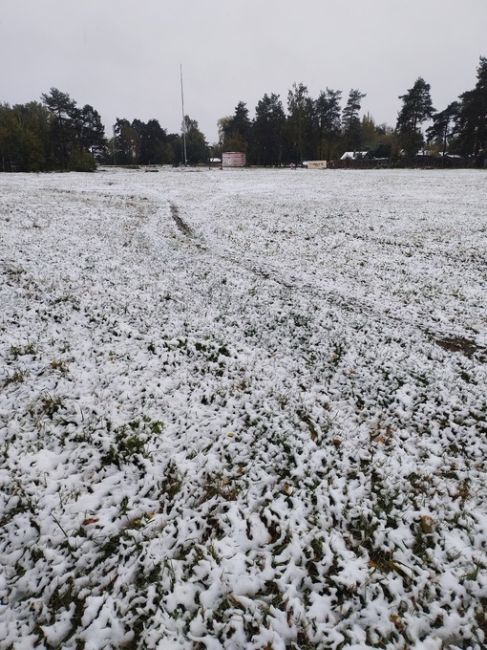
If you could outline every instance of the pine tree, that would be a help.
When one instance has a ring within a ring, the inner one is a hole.
[[[140,139],[136,129],[131,124],[126,118],[117,118],[113,129],[114,133],[113,146],[113,162],[120,165],[127,165],[137,163],[140,147]]]
[[[96,167],[94,156],[96,148],[101,155],[105,144],[104,129],[99,115],[92,106],[86,105],[81,109],[77,108],[76,101],[72,100],[69,94],[62,92],[55,88],[51,88],[50,93],[41,95],[44,103],[52,115],[50,140],[51,146],[51,166],[69,170],[90,171]]]
[[[367,96],[358,89],[351,89],[349,93],[348,99],[342,115],[342,128],[345,148],[355,151],[362,149],[361,134],[361,125],[359,115],[362,99]]]
[[[100,156],[104,154],[106,146],[105,131],[99,114],[92,106],[87,104],[77,112],[76,119],[76,128],[80,147],[85,151]]]
[[[290,142],[294,160],[298,164],[302,163],[305,155],[306,148],[306,137],[312,127],[311,122],[312,116],[310,112],[312,104],[308,95],[308,89],[303,83],[294,83],[292,87],[288,92],[288,114],[287,127],[288,137]]]
[[[330,160],[339,137],[341,125],[340,114],[340,103],[342,92],[338,90],[332,90],[327,87],[325,91],[321,91],[315,102],[315,113],[317,122],[318,138],[317,155],[319,160],[323,159]]]
[[[233,116],[221,119],[221,124],[223,135],[223,149],[227,151],[236,151],[247,152],[251,143],[251,134],[252,124],[249,118],[249,112],[245,102],[240,101],[236,107]]]
[[[51,151],[52,165],[64,169],[68,169],[70,155],[72,151],[75,134],[76,108],[76,102],[70,98],[69,94],[62,92],[56,88],[51,88],[49,93],[41,95],[44,103],[53,116],[51,124]]]
[[[396,127],[399,137],[400,143],[408,157],[413,157],[424,144],[424,138],[421,129],[421,125],[428,119],[432,117],[434,111],[430,94],[430,84],[426,83],[424,79],[420,77],[416,81],[412,88],[408,90],[406,94],[399,97],[404,103],[399,113]]]
[[[145,123],[138,119],[134,119],[131,126],[136,131],[138,141],[136,162],[139,164],[164,164],[171,161],[172,157],[169,151],[166,131],[160,125],[156,119],[152,119]]]
[[[459,106],[459,102],[452,102],[442,111],[436,113],[433,117],[433,123],[426,131],[428,143],[434,143],[441,147],[443,157],[446,154],[449,144],[454,133],[455,122],[458,116]]]
[[[458,143],[459,149],[463,155],[470,155],[474,156],[478,159],[480,165],[487,154],[487,58],[481,56],[477,70],[477,81],[474,89],[463,93],[460,97],[460,104],[455,131],[458,136]]]
[[[281,100],[277,94],[271,93],[270,95],[264,94],[263,98],[259,101],[256,107],[256,116],[254,121],[252,130],[253,134],[253,143],[252,158],[257,164],[264,165],[277,165],[281,164],[283,151],[283,135],[285,122],[286,120]]]

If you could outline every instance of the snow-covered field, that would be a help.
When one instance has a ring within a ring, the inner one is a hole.
[[[0,649],[196,648],[329,649],[354,648],[487,648],[487,174],[473,171],[166,171],[116,170],[93,174],[1,175],[0,181]]]

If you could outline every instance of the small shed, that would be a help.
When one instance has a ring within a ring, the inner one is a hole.
[[[308,169],[326,169],[327,167],[327,161],[325,160],[312,160],[308,161],[303,161],[303,166]]]
[[[246,163],[246,154],[242,152],[223,152],[222,157],[222,166],[225,168],[240,168],[245,167]]]

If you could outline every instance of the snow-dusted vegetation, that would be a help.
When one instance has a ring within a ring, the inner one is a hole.
[[[487,176],[481,172],[162,171],[157,174],[134,170],[45,176],[13,175],[0,178],[0,483],[0,646],[1,650],[135,648],[331,648],[485,648],[487,644],[487,405]]]

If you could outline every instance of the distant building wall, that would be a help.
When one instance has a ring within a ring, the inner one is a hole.
[[[327,167],[327,161],[325,160],[312,160],[310,161],[305,161],[303,162],[303,166],[309,169],[326,169]]]
[[[241,152],[224,152],[222,155],[222,165],[224,168],[227,167],[238,168],[245,167],[246,163],[246,154]]]

